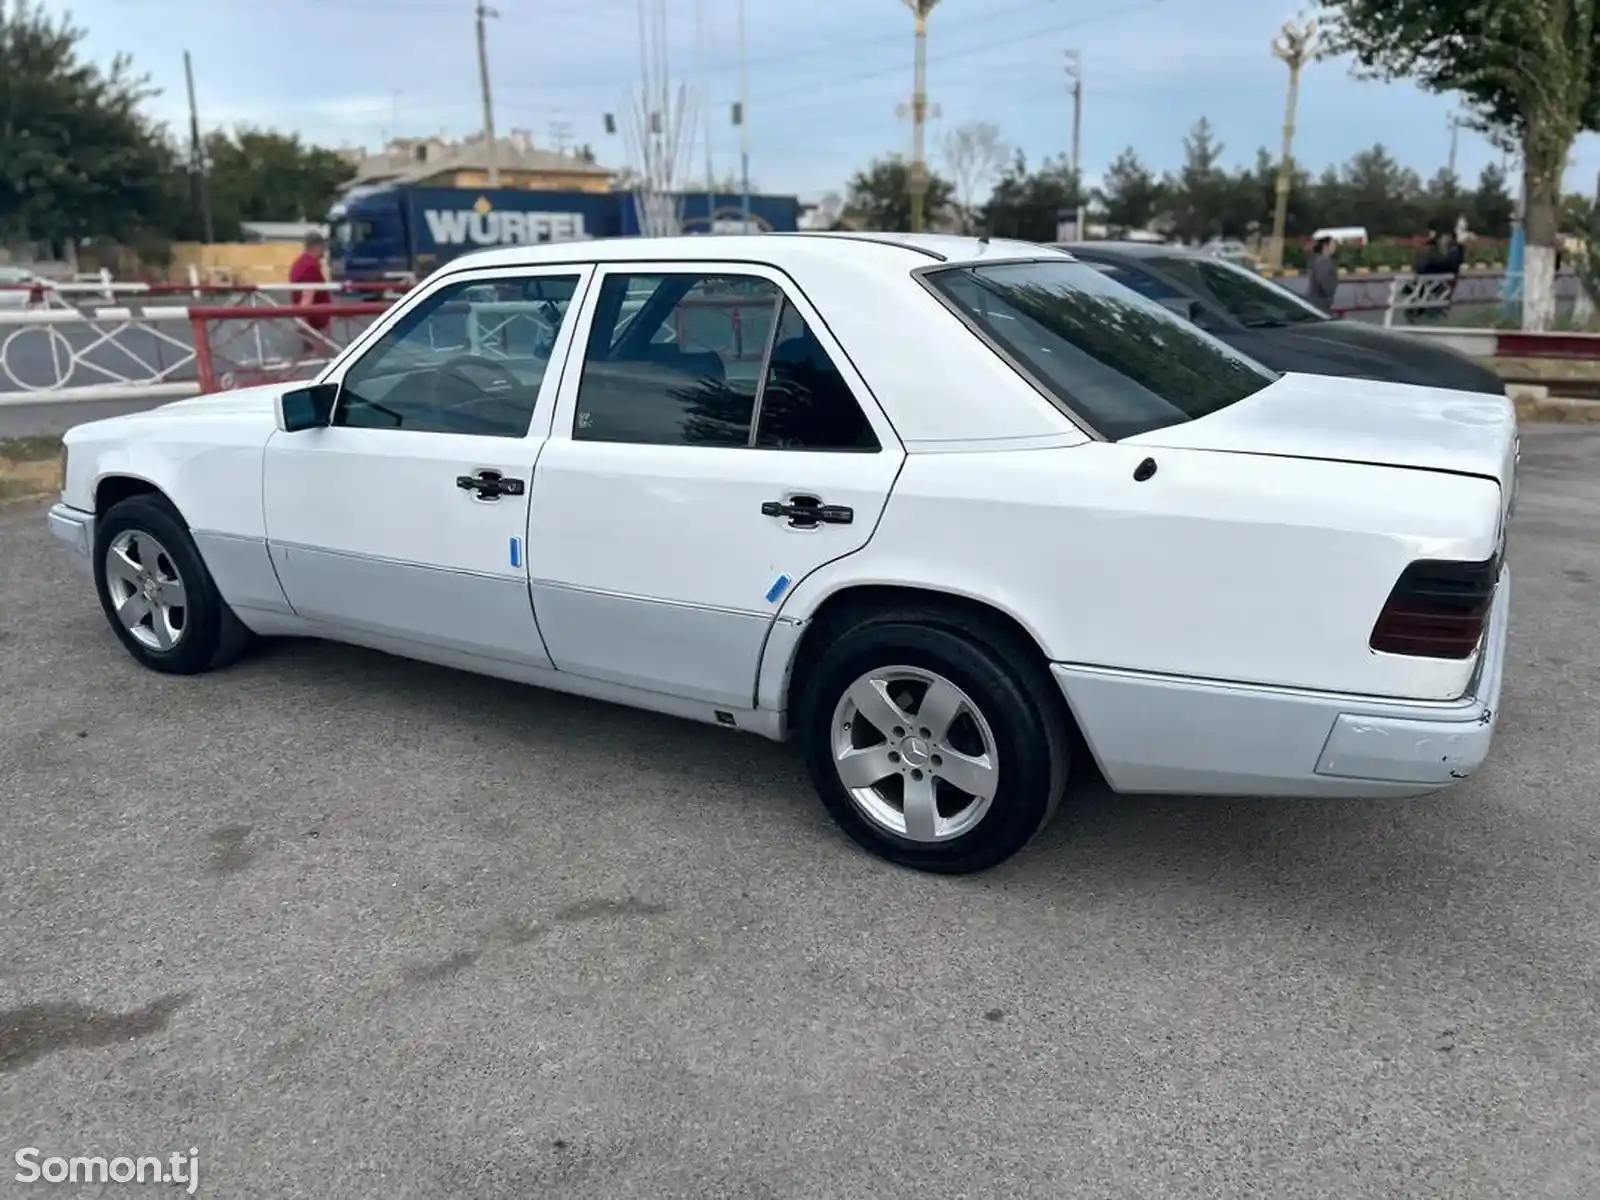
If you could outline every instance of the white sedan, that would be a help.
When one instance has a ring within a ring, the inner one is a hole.
[[[823,803],[852,838],[888,860],[935,872],[975,872],[1009,858],[1043,827],[1077,768],[1095,767],[1118,792],[1389,798],[1437,791],[1474,772],[1490,749],[1505,651],[1510,586],[1502,555],[1517,454],[1516,417],[1505,397],[1272,372],[1066,254],[1031,244],[948,237],[800,234],[520,246],[455,259],[366,331],[312,383],[253,388],[78,426],[68,434],[64,493],[48,523],[93,578],[112,629],[139,663],[179,675],[223,666],[258,636],[317,636],[799,743]]]

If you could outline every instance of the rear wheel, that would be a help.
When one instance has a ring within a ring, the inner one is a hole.
[[[937,873],[966,873],[988,869],[1016,853],[1044,826],[1059,802],[1067,777],[1068,751],[1056,708],[1039,690],[1035,672],[1002,647],[965,630],[890,616],[854,626],[828,645],[804,682],[796,722],[814,786],[834,819],[860,845],[895,863]]]
[[[172,505],[157,495],[140,494],[117,503],[96,523],[94,564],[95,578],[102,607],[113,630],[135,659],[151,669],[167,673],[195,674],[226,665],[245,649],[252,637],[220,595],[186,527]]]

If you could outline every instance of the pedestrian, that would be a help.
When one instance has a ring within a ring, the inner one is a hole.
[[[314,229],[305,236],[303,252],[294,260],[289,273],[289,283],[294,284],[325,284],[327,280],[323,267],[323,258],[326,248],[326,238]],[[328,357],[332,348],[327,336],[331,318],[318,315],[300,317],[300,344],[302,354],[315,361]],[[303,291],[295,290],[291,296],[291,304],[297,307],[330,304],[332,297],[326,289],[316,288]]]
[[[1405,310],[1407,319],[1412,322],[1440,320],[1447,316],[1453,300],[1453,294],[1464,257],[1464,251],[1456,242],[1452,231],[1436,221],[1430,223],[1426,240],[1415,259],[1414,268],[1415,278],[1409,286],[1411,304]]]
[[[1324,236],[1315,240],[1312,249],[1312,255],[1309,265],[1309,298],[1313,304],[1332,315],[1339,282],[1336,258],[1337,244],[1333,238]]]

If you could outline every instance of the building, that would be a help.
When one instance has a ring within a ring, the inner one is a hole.
[[[349,188],[400,185],[463,188],[483,188],[489,185],[489,166],[486,142],[480,133],[458,141],[442,136],[392,139],[380,154],[368,155],[363,147],[343,152],[356,171]],[[532,190],[610,192],[614,172],[594,162],[591,152],[566,153],[536,148],[527,130],[515,129],[508,136],[496,138],[496,162],[502,187]]]

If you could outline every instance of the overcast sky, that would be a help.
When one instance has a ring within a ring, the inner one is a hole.
[[[1296,12],[1293,0],[943,0],[930,19],[928,90],[942,112],[929,131],[935,157],[942,131],[971,120],[993,121],[1032,161],[1069,148],[1072,116],[1062,52],[1080,50],[1085,78],[1082,153],[1085,172],[1093,178],[1128,144],[1158,170],[1179,164],[1185,130],[1202,114],[1211,120],[1232,163],[1249,162],[1258,146],[1279,144],[1286,71],[1267,49],[1278,26]],[[181,51],[192,53],[202,122],[206,127],[245,122],[293,130],[322,143],[377,146],[384,136],[467,131],[481,123],[472,0],[76,0],[70,8],[99,58],[124,51],[164,89],[157,112],[179,128],[186,126]],[[910,125],[897,111],[911,88],[911,17],[901,0],[747,0],[751,176],[764,190],[813,196],[841,186],[855,168],[877,154],[909,148]],[[527,128],[540,146],[554,143],[558,124],[573,142],[589,142],[606,165],[624,165],[628,148],[603,132],[602,114],[622,108],[641,73],[636,0],[496,0],[489,41],[497,129]],[[1449,153],[1451,101],[1409,87],[1357,82],[1344,62],[1323,62],[1306,70],[1295,151],[1301,163],[1318,170],[1378,141],[1425,177],[1444,165]],[[696,7],[704,10],[706,81],[713,113],[713,166],[718,174],[737,169],[738,142],[727,109],[738,96],[737,0],[669,0],[674,77],[695,82]],[[1569,190],[1594,191],[1600,139],[1589,135],[1579,145],[1566,181]],[[1499,152],[1463,130],[1457,168],[1470,180]],[[703,141],[694,149],[694,172],[704,175]]]

